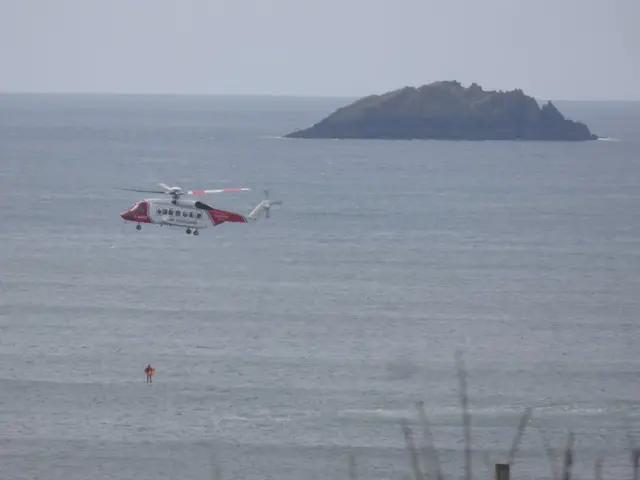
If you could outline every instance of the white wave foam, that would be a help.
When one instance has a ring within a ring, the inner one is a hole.
[[[354,418],[358,417],[360,418],[364,417],[369,418],[388,418],[397,419],[410,418],[414,416],[414,412],[407,410],[397,410],[375,409],[346,409],[338,412],[338,416],[343,417]]]
[[[533,405],[533,415],[545,417],[552,416],[578,416],[605,415],[617,410],[612,408],[594,406],[588,407],[583,407],[568,405]],[[345,409],[338,412],[338,417],[355,418],[382,418],[395,419],[416,418],[417,412],[412,409],[381,409]],[[523,414],[525,406],[497,405],[478,407],[471,407],[469,411],[472,417],[519,416]],[[439,417],[460,416],[460,406],[441,406],[433,409],[426,408],[426,413],[432,420]]]

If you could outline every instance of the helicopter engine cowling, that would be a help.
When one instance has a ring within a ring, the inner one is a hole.
[[[177,206],[189,208],[197,208],[196,205],[197,201],[193,200],[185,199],[181,197],[178,198],[171,202]]]
[[[195,208],[201,209],[204,210],[211,210],[213,207],[203,202],[199,201],[195,201],[194,204]]]

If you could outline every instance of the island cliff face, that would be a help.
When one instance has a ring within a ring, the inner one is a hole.
[[[417,87],[406,87],[380,95],[368,96],[337,110],[327,117],[309,128],[289,133],[285,138],[386,139],[494,140],[532,140],[581,141],[598,139],[585,124],[566,119],[551,102],[540,107],[535,99],[526,95],[519,89],[507,92],[497,91],[486,91],[475,83],[466,88],[456,81],[441,81]]]

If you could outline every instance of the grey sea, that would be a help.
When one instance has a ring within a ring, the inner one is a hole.
[[[415,402],[423,401],[446,477],[463,476],[464,442],[455,357],[461,351],[467,374],[474,478],[489,478],[495,463],[505,462],[524,409],[534,408],[511,467],[515,478],[551,478],[553,470],[545,446],[555,449],[557,470],[569,432],[575,432],[575,474],[593,479],[595,461],[601,457],[606,479],[631,479],[630,443],[640,440],[640,225],[640,103],[556,103],[562,112],[607,139],[583,143],[285,140],[281,135],[314,123],[351,99],[240,97],[5,95],[0,96],[0,413],[0,479],[348,479],[351,454],[359,479],[404,479],[413,476],[401,425],[406,419],[419,446],[423,440]],[[185,188],[249,187],[252,191],[207,196],[218,207],[246,213],[266,195],[285,202],[268,220],[254,225],[226,224],[189,236],[181,229],[125,224],[118,214],[146,195],[118,188],[154,188],[159,181]],[[153,384],[146,384],[143,369],[149,362],[157,369]]]

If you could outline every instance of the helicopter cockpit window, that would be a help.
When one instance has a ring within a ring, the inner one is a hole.
[[[141,202],[136,204],[133,211],[136,213],[141,214],[146,214],[146,206],[145,204]]]

